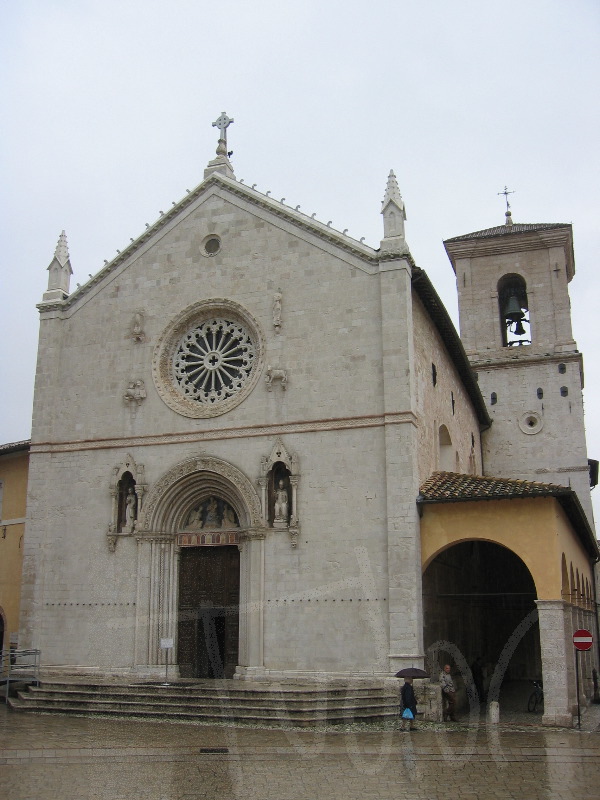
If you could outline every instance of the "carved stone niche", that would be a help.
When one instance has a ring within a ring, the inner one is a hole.
[[[282,530],[287,530],[290,536],[292,547],[296,547],[299,531],[299,526],[297,493],[299,481],[299,466],[297,456],[288,452],[278,437],[269,455],[261,457],[261,474],[258,481],[261,491],[261,499],[263,516],[269,527]]]
[[[147,487],[145,481],[144,466],[136,463],[128,454],[124,461],[113,468],[110,485],[110,493],[112,501],[111,521],[108,527],[108,545],[111,552],[115,551],[119,536],[131,536],[135,531],[138,517],[142,510],[144,493]]]

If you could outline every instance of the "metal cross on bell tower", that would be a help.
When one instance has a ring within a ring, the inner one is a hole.
[[[217,127],[220,132],[219,138],[227,144],[227,129],[230,124],[234,122],[234,119],[227,116],[226,112],[222,112],[220,116],[212,124],[213,127]]]
[[[496,194],[505,196],[506,206],[505,218],[506,220],[505,225],[512,225],[512,214],[510,209],[511,207],[508,198],[509,194],[515,193],[514,190],[508,190],[505,184],[504,190]]]

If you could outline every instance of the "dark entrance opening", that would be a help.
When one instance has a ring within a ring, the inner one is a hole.
[[[238,662],[239,616],[239,579],[240,555],[237,546],[182,547],[180,562],[178,642],[178,660],[181,677],[192,678],[232,678]]]
[[[485,672],[484,689],[488,686],[504,647],[525,617],[536,608],[536,589],[532,576],[524,562],[508,548],[494,543],[482,541],[466,541],[453,546],[439,554],[426,569],[423,576],[424,642],[426,650],[439,640],[449,641],[461,652],[470,667],[479,656]],[[540,678],[542,673],[539,628],[537,622],[522,637],[506,667],[502,692],[506,698],[514,693],[514,682],[521,682],[520,692],[531,689],[530,680]],[[445,662],[455,666],[451,648],[439,652],[439,661],[429,665],[433,675],[437,675]],[[460,688],[465,680],[460,676],[458,682]],[[508,690],[507,685],[512,682],[513,689]],[[516,702],[521,705],[521,697]]]

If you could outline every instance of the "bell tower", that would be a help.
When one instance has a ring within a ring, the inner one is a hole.
[[[593,520],[590,493],[590,476],[585,437],[583,410],[583,362],[572,333],[568,285],[575,273],[572,225],[558,223],[514,224],[508,207],[505,224],[445,240],[444,244],[456,275],[458,293],[461,337],[494,424],[483,437],[484,474],[571,486],[576,491],[591,524]]]

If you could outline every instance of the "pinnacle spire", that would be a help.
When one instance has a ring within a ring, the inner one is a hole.
[[[381,210],[383,217],[384,236],[381,246],[382,251],[388,252],[407,253],[408,249],[405,238],[404,223],[406,219],[406,212],[405,207],[394,171],[390,170],[387,181],[386,189]]]
[[[390,170],[387,181],[386,189],[383,201],[382,202],[382,212],[391,201],[402,210],[404,220],[406,220],[405,206],[401,195],[396,176],[393,170]]]
[[[57,244],[54,255],[54,258],[58,261],[61,266],[64,266],[69,259],[69,255],[67,239],[65,231],[63,230],[60,235]]]
[[[49,270],[48,287],[42,298],[42,302],[50,302],[61,301],[69,295],[70,278],[73,272],[71,266],[66,234],[64,230],[60,234],[56,247],[53,258],[47,269]]]

